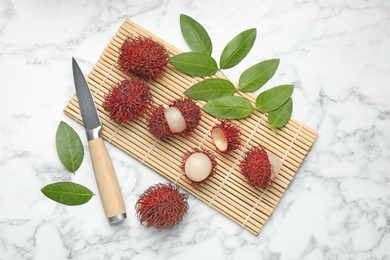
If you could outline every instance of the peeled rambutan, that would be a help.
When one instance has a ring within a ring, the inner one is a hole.
[[[272,183],[272,166],[269,159],[266,151],[261,147],[254,147],[248,151],[245,156],[240,165],[241,169],[241,172],[247,180],[251,186],[259,188],[268,188]]]
[[[103,103],[103,107],[109,114],[112,119],[118,123],[122,123],[133,120],[146,112],[150,108],[152,100],[152,97],[150,93],[148,84],[140,78],[136,77],[132,77],[132,78],[124,80],[120,82],[116,85],[112,87],[108,94],[107,94]]]
[[[183,154],[181,163],[180,168],[184,175],[190,182],[193,185],[197,185],[205,181],[211,176],[215,173],[215,171],[217,164],[216,160],[214,156],[210,151],[198,149],[194,149]]]
[[[222,152],[223,153],[227,153],[236,149],[240,147],[241,143],[240,134],[240,130],[239,125],[224,120],[222,121],[212,128],[211,132],[211,136],[216,147],[218,151]]]
[[[126,39],[123,44],[120,50],[120,54],[118,60],[118,64],[121,69],[126,73],[131,75],[135,75],[141,77],[145,79],[154,79],[162,75],[163,72],[169,61],[169,54],[166,48],[161,44],[153,40],[153,39],[141,36],[133,36]]]
[[[137,217],[141,224],[147,228],[152,227],[160,229],[172,227],[180,222],[189,208],[186,195],[180,192],[178,188],[171,183],[163,184],[160,183],[149,187],[139,198],[135,206]]]
[[[161,105],[153,108],[148,118],[148,126],[149,130],[155,137],[160,138],[167,138],[177,133],[186,134],[190,132],[199,125],[201,117],[201,112],[200,108],[196,105],[195,101],[185,98],[171,101],[168,108],[164,109]]]
[[[181,132],[184,133],[188,133],[190,132],[198,126],[201,118],[201,112],[200,108],[196,105],[195,101],[187,98],[183,98],[185,99],[178,99],[171,101],[169,107],[172,108],[177,108],[181,113],[184,119],[185,123],[185,129]],[[170,123],[169,119],[168,118],[168,123],[172,128],[172,126],[175,122]]]

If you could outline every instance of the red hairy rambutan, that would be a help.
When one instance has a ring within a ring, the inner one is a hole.
[[[215,145],[217,149],[218,150],[223,153],[227,153],[236,149],[241,145],[240,132],[240,130],[239,125],[224,120],[212,128],[211,132],[211,136]]]
[[[208,178],[214,174],[217,164],[216,160],[213,154],[209,151],[196,148],[183,154],[181,163],[180,168],[184,175],[189,180],[191,184],[195,186],[206,181]]]
[[[186,98],[184,99],[179,99],[171,101],[168,108],[164,109],[161,105],[156,107],[152,109],[150,114],[148,118],[148,126],[149,130],[155,137],[160,138],[167,138],[177,133],[186,134],[190,132],[199,125],[201,117],[201,112],[200,108],[196,105],[195,101]]]
[[[169,61],[169,54],[166,48],[161,44],[153,40],[153,39],[141,36],[134,36],[126,39],[123,44],[120,50],[120,54],[118,60],[118,64],[123,71],[131,75],[135,75],[141,77],[145,79],[154,79],[162,75],[163,72]]]
[[[152,227],[160,229],[172,227],[180,222],[189,208],[186,195],[180,192],[177,187],[170,183],[164,184],[160,183],[149,187],[139,198],[135,206],[137,217],[141,224],[147,228]]]
[[[261,188],[265,188],[269,187],[272,183],[272,167],[270,162],[268,156],[267,152],[261,147],[254,147],[248,151],[240,165],[241,169],[241,172],[247,180],[251,186]]]
[[[123,123],[127,121],[131,121],[144,113],[151,107],[152,97],[150,93],[149,88],[146,82],[140,78],[136,77],[132,77],[134,78],[127,79],[120,82],[116,85],[112,87],[108,94],[107,94],[103,103],[103,107],[109,114],[112,119],[118,123]]]

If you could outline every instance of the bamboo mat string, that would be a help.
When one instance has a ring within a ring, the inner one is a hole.
[[[208,206],[211,206],[214,201],[219,194],[228,179],[232,173],[234,169],[243,156],[247,150],[247,147],[261,123],[264,119],[264,115],[260,113],[260,118],[252,132],[245,144],[243,148],[243,149],[240,150],[240,154],[239,155],[235,160],[232,166],[229,171],[226,175],[221,184],[218,188],[216,192],[208,203]]]
[[[121,129],[122,128],[122,124],[119,124],[115,129],[115,130],[111,136],[109,136],[111,137],[107,139],[108,143],[111,143],[113,139],[116,135]]]
[[[198,149],[201,149],[201,147],[204,143],[205,141],[209,136],[212,130],[212,129],[215,125],[218,120],[216,117],[213,121],[213,123],[212,123],[210,128],[209,131],[208,131],[205,133],[204,134],[200,142],[199,141]]]
[[[183,175],[183,174],[182,170],[179,176],[178,176],[174,182],[175,187],[176,186]]]
[[[303,128],[304,124],[302,122],[296,133],[287,150],[286,151],[286,152],[283,157],[281,163],[282,166],[284,162],[285,162],[285,160],[290,152],[290,149],[291,151],[293,145],[301,132]]]
[[[145,161],[149,156],[154,149],[157,144],[159,140],[159,139],[156,138],[148,150],[147,154],[146,154],[141,162],[143,165],[145,162]]]
[[[260,196],[256,203],[249,213],[244,221],[241,225],[241,227],[244,227],[247,223],[263,198],[267,190],[268,192],[268,186],[260,195]],[[290,152],[290,151],[292,148],[292,147],[303,128],[304,124],[302,123],[299,128],[291,142],[284,155],[281,162],[281,164],[282,166],[284,162]]]

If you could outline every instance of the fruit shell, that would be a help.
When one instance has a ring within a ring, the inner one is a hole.
[[[172,133],[166,120],[164,112],[165,112],[165,108],[161,105],[157,105],[159,106],[154,106],[151,110],[147,120],[147,125],[150,133],[151,133],[157,138],[162,139],[171,137],[174,133]]]

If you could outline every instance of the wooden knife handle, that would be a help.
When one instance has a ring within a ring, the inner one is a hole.
[[[125,218],[126,218],[126,212],[124,202],[118,182],[113,165],[106,148],[102,138],[96,138],[88,142],[89,146],[91,159],[100,195],[104,209],[106,215],[110,222],[111,223],[117,222]]]

